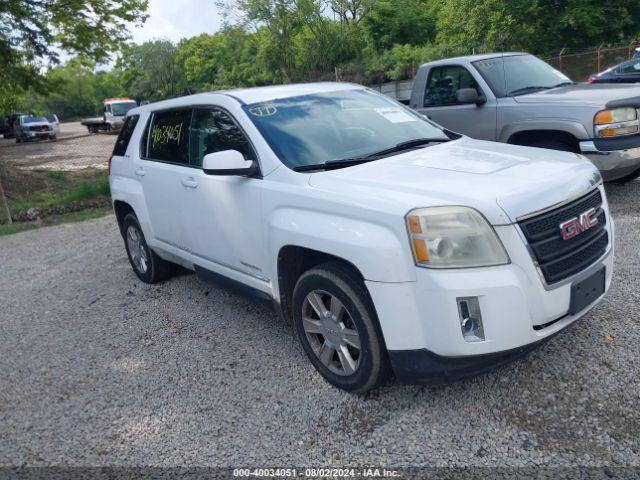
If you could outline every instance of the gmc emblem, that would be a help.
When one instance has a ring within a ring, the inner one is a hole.
[[[582,213],[579,217],[573,218],[560,224],[559,227],[561,231],[563,240],[569,240],[589,229],[597,224],[598,220],[596,216],[596,208],[592,208]]]

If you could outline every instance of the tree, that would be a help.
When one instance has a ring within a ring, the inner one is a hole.
[[[0,84],[5,84],[24,86],[37,85],[41,78],[39,72],[44,65],[58,63],[60,51],[83,56],[99,62],[104,61],[129,38],[128,24],[141,24],[146,18],[147,0],[86,0],[78,1],[56,0],[2,0],[0,4],[0,63],[3,67],[0,71]]]
[[[178,50],[177,46],[168,40],[156,40],[137,45],[124,47],[122,56],[117,63],[117,68],[123,70],[122,79],[122,84],[128,95],[140,100],[156,101],[177,96],[185,93],[183,77],[183,71],[176,65],[176,58]]]
[[[371,6],[367,16],[362,20],[368,36],[377,50],[388,49],[398,44],[419,46],[434,42],[436,33],[436,23],[438,16],[440,3],[427,0],[379,0]]]

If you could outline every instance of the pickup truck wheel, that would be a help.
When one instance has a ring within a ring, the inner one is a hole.
[[[338,388],[357,393],[365,393],[379,386],[388,378],[390,370],[385,346],[373,304],[362,281],[349,270],[338,263],[330,262],[309,270],[301,276],[295,287],[292,302],[295,327],[304,349],[311,362],[327,381]]]
[[[136,216],[130,213],[123,219],[123,228],[126,251],[131,265],[138,278],[143,282],[153,284],[166,279],[171,275],[172,269],[171,263],[164,260],[149,248]]]
[[[567,143],[557,140],[540,140],[531,143],[528,146],[539,148],[570,152],[577,153],[575,148],[571,145]]]

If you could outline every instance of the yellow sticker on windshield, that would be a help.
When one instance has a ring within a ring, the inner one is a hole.
[[[261,117],[265,117],[275,115],[277,112],[276,106],[266,104],[264,105],[260,105],[249,108],[248,112],[254,116]]]

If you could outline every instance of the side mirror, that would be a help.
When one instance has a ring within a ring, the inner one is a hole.
[[[456,95],[456,99],[458,104],[471,104],[480,105],[486,103],[486,98],[479,95],[476,89],[472,88],[465,88],[457,90]]]
[[[225,150],[204,155],[202,168],[205,174],[210,175],[239,176],[243,176],[248,177],[256,175],[259,171],[257,163],[252,160],[246,160],[242,154],[236,150]]]

